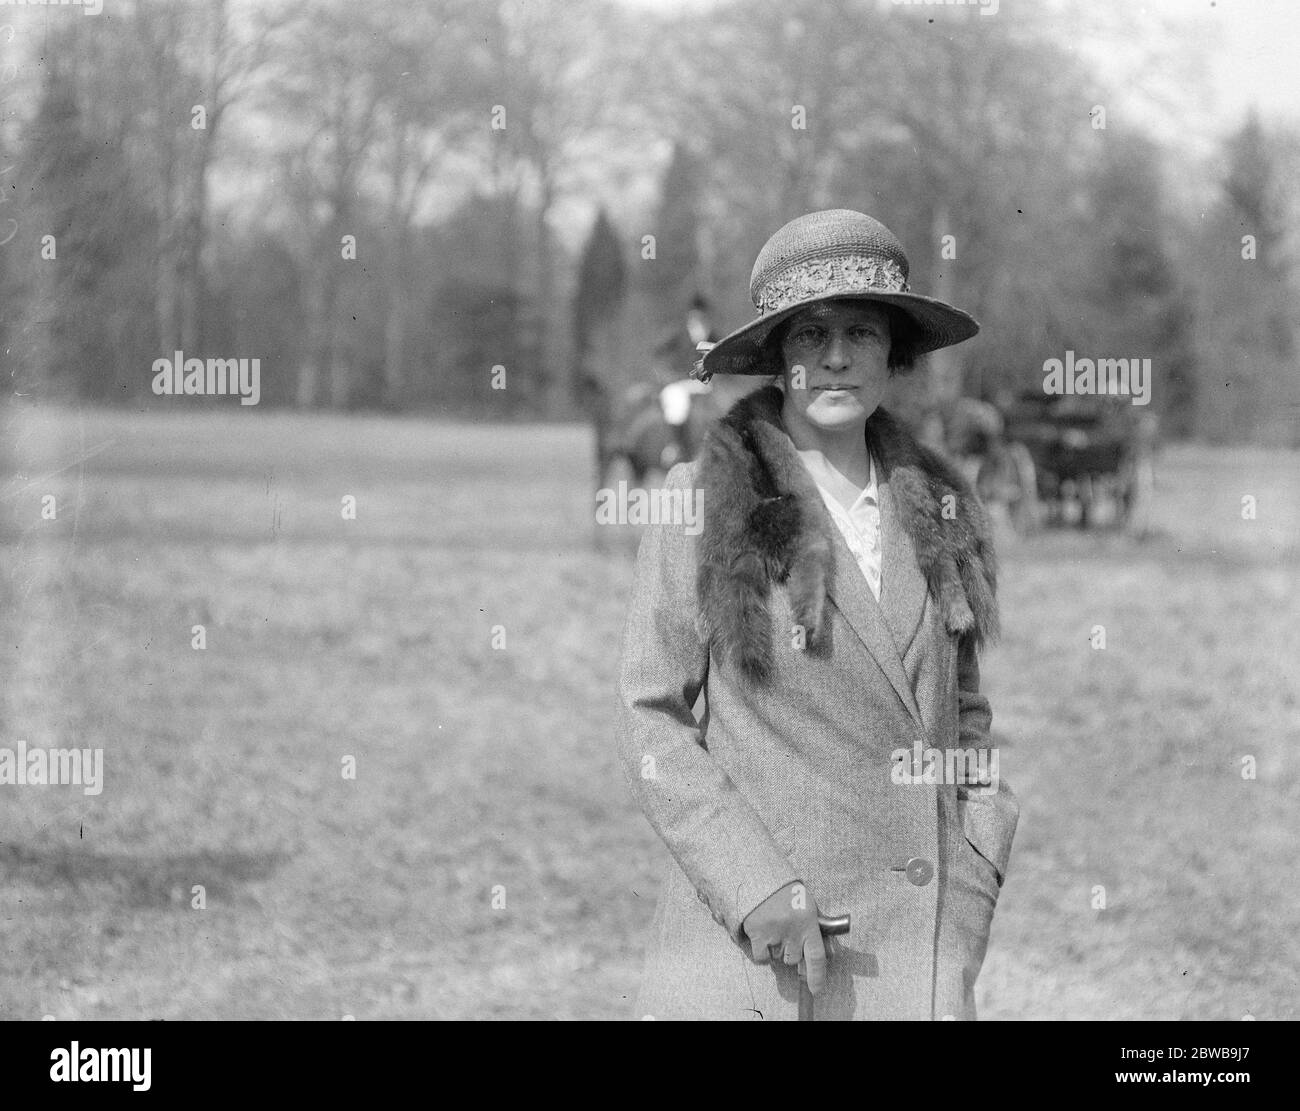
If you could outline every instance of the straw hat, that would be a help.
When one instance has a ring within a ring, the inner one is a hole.
[[[750,297],[760,315],[713,346],[699,345],[703,354],[691,375],[705,382],[714,374],[770,374],[759,354],[774,328],[805,306],[825,300],[848,297],[894,305],[912,318],[918,332],[915,352],[919,355],[964,341],[978,333],[979,325],[970,315],[942,301],[909,291],[909,263],[899,241],[884,225],[871,217],[853,210],[839,209],[811,213],[789,222],[769,239],[757,256],[750,279]]]

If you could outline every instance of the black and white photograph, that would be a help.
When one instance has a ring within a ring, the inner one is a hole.
[[[1212,1039],[1186,1025],[1095,1058],[1111,1084],[1247,1085],[1250,1025],[1300,1018],[1300,10],[1277,0],[0,0],[0,1019],[23,1023],[736,1022],[1233,1023]],[[48,1081],[151,1086],[134,1025],[98,1043],[54,1028]]]

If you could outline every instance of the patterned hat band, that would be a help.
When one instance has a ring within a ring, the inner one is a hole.
[[[765,280],[754,290],[753,301],[762,315],[778,312],[812,298],[838,294],[904,293],[909,291],[906,272],[892,258],[848,254],[838,256],[815,258],[798,263]]]

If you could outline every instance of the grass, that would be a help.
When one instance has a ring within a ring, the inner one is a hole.
[[[0,487],[1,745],[103,747],[106,786],[95,798],[74,787],[0,786],[0,1018],[626,1018],[665,852],[627,797],[613,754],[614,680],[634,535],[594,546],[588,435],[581,427],[481,425],[213,411],[146,414],[14,407],[3,414],[9,453]],[[1294,453],[1176,447],[1160,460],[1156,536],[1140,544],[1107,534],[1052,533],[1003,545],[1004,640],[984,661],[1005,774],[1023,798],[1022,823],[979,993],[984,1018],[1295,1018],[1300,991],[1300,884],[1296,884],[1300,513],[1300,457]],[[1258,498],[1258,519],[1241,520],[1241,495]],[[41,520],[43,495],[55,495],[57,518]],[[1242,779],[1242,756],[1256,758],[1257,779]],[[345,494],[357,498],[355,521],[340,514]],[[1104,651],[1089,643],[1094,625],[1106,627]],[[208,647],[190,647],[199,623]]]

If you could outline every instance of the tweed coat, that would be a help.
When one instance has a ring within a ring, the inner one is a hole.
[[[799,984],[794,968],[755,962],[741,924],[750,911],[789,882],[803,882],[822,913],[852,914],[852,932],[829,943],[828,986],[817,998],[817,1019],[974,1019],[973,996],[1018,817],[1018,804],[1004,780],[991,792],[949,782],[898,782],[899,750],[987,748],[991,709],[980,690],[976,646],[997,625],[987,519],[959,475],[878,410],[868,422],[868,441],[877,460],[882,527],[882,589],[877,603],[780,423],[781,391],[768,386],[741,400],[711,433],[701,460],[672,468],[666,489],[704,498],[703,529],[685,519],[649,526],[639,550],[622,647],[618,743],[621,762],[634,797],[670,851],[651,928],[641,988],[633,1016],[661,1019],[795,1019]]]

